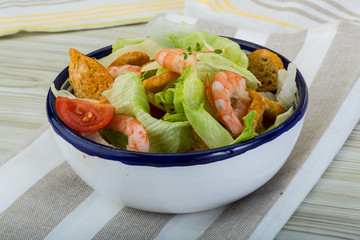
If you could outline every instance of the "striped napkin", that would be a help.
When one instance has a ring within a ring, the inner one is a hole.
[[[132,23],[146,22],[160,12],[177,13],[183,13],[184,1],[180,0],[134,0],[130,1],[116,0],[105,0],[101,1],[91,0],[76,0],[72,1],[66,0],[55,0],[17,1],[5,0],[0,2],[0,36],[12,34],[21,31],[47,31],[51,32],[73,30],[108,27],[122,25]]]
[[[179,21],[183,21],[195,24],[201,30],[253,41],[275,50],[292,60],[302,73],[309,86],[309,105],[302,133],[293,151],[285,164],[271,180],[255,192],[236,202],[220,208],[197,213],[175,215],[146,212],[134,209],[112,202],[91,189],[74,173],[61,155],[52,138],[53,131],[45,124],[24,146],[0,162],[0,192],[4,193],[0,199],[0,239],[203,239],[273,239],[326,169],[360,118],[360,64],[360,44],[360,26],[357,21],[338,20],[307,28],[280,32],[281,28],[289,28],[284,24],[279,25],[276,21],[291,24],[294,11],[288,21],[284,18],[268,23],[263,20],[267,15],[280,16],[285,15],[284,9],[269,8],[269,13],[263,9],[256,14],[257,18],[251,17],[256,13],[240,14],[232,15],[233,20],[217,18],[226,4],[234,6],[234,1],[226,0],[208,1],[186,1],[185,13],[197,13],[199,18],[169,14],[157,16]],[[254,28],[242,27],[246,23],[241,23],[239,28],[233,23],[245,21],[257,26],[258,31]],[[296,15],[301,19],[293,23],[310,21],[307,15]],[[257,4],[264,7],[262,1],[242,1],[242,3]],[[277,30],[273,32],[266,30],[272,23]],[[264,31],[260,31],[260,24],[264,24]],[[269,4],[282,1],[265,1]],[[329,4],[333,1],[323,1]],[[300,5],[305,1],[299,1]]]
[[[218,22],[234,26],[243,30],[257,31],[263,33],[293,33],[312,28],[318,27],[331,22],[350,21],[359,23],[360,19],[360,2],[348,0],[347,1],[333,0],[291,0],[244,0],[240,1],[236,0],[189,0],[185,2],[184,14],[194,17],[214,22]]]

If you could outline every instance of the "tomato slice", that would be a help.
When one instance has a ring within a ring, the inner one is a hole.
[[[115,112],[115,108],[110,105],[91,102],[85,100],[75,99],[71,99],[64,97],[58,96],[56,102],[56,106],[58,114],[63,122],[69,127],[76,131],[83,132],[94,132],[99,130],[103,128],[111,121],[113,117]]]

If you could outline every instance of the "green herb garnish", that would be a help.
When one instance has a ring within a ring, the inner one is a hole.
[[[197,42],[196,45],[196,49],[195,49],[198,53],[201,49],[199,42]]]

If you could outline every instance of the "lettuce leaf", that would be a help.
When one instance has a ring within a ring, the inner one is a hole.
[[[141,80],[139,76],[133,72],[128,72],[124,74],[119,76],[115,80],[111,89],[107,90],[102,93],[110,102],[115,108],[115,114],[125,114],[136,118],[136,113],[140,111],[150,112],[150,108],[146,97],[145,90],[142,84]]]
[[[183,113],[178,113],[172,114],[166,113],[163,118],[165,119],[163,120],[170,121],[187,121],[186,115]]]
[[[111,144],[103,138],[103,137],[100,133],[100,131],[95,131],[97,132],[80,132],[81,136],[91,141],[104,145],[111,147],[113,147],[115,146]]]
[[[239,45],[235,42],[227,38],[214,35],[206,32],[200,31],[196,31],[198,32],[194,32],[180,36],[176,36],[175,34],[169,34],[169,38],[172,39],[176,48],[188,49],[189,47],[192,51],[196,51],[198,52],[202,50],[208,50],[213,51],[217,49],[221,51],[220,55],[236,64],[241,67],[247,69],[248,65],[248,60],[247,56],[241,49]]]
[[[184,152],[190,147],[194,144],[194,142],[190,134],[190,125],[188,121],[176,122],[171,122],[158,119],[152,117],[149,113],[143,111],[139,111],[136,116],[137,120],[143,125],[147,132],[149,138],[150,146],[150,152],[157,153],[175,153]]]
[[[67,89],[65,89],[57,90],[54,84],[55,83],[52,83],[50,88],[55,97],[56,98],[60,96],[69,98],[70,99],[79,99],[87,101],[92,102],[98,103],[98,100],[91,99],[87,98],[78,98],[74,95],[71,93],[72,87],[70,87]]]
[[[256,111],[252,111],[249,113],[244,117],[243,118],[245,126],[245,128],[243,132],[234,140],[232,144],[233,144],[245,141],[255,137],[259,135],[254,131],[254,120],[257,114]]]
[[[128,137],[124,134],[120,132],[107,128],[102,128],[104,129],[99,130],[99,132],[105,141],[109,142],[112,145],[116,147],[121,149],[126,150],[126,146],[128,145]]]
[[[192,24],[188,24],[184,22],[178,23],[167,19],[167,18],[163,17],[159,17],[153,22],[149,28],[149,33],[150,39],[156,42],[160,45],[164,46],[164,48],[173,48],[175,47],[173,42],[168,36],[169,33],[172,33],[177,36],[181,36],[189,33],[197,31],[196,27]]]
[[[112,52],[113,52],[124,47],[124,46],[137,44],[142,42],[148,39],[146,38],[134,38],[130,39],[120,38],[112,45]]]
[[[175,88],[169,88],[155,94],[155,106],[159,106],[158,105],[162,106],[164,111],[167,113],[173,113],[175,109],[174,102],[174,94]]]
[[[70,91],[62,89],[63,90],[57,90],[53,82],[51,85],[51,90],[55,97],[56,98],[60,96],[64,97],[68,97],[70,99],[74,99],[76,98]]]
[[[293,106],[292,108],[291,106],[287,111],[277,116],[275,121],[274,124],[264,131],[265,132],[269,131],[278,126],[285,121],[293,114],[294,110]]]
[[[162,67],[157,61],[152,61],[154,62],[149,63],[142,67],[141,72],[151,71],[152,70],[156,70]]]
[[[205,91],[203,83],[198,76],[195,68],[187,68],[183,74],[179,79],[179,83],[176,89],[183,106],[184,112],[188,120],[195,131],[206,144],[210,148],[215,148],[225,146],[230,144],[233,140],[233,139],[227,130],[221,126],[219,122],[212,117],[204,108],[204,103]]]
[[[188,121],[176,122],[170,122],[154,118],[150,114],[149,104],[146,97],[145,90],[142,84],[141,77],[131,71],[116,78],[111,89],[103,92],[103,94],[115,108],[116,114],[126,114],[136,118],[144,127],[146,129],[150,143],[150,152],[157,153],[169,153],[184,152],[194,143],[190,135],[190,125]]]
[[[281,69],[279,70],[278,75],[278,88],[276,94],[276,98],[280,105],[281,105],[287,109],[293,105],[294,98],[297,91],[296,80],[295,82],[296,74],[296,65],[293,63],[289,63],[287,70]]]
[[[203,63],[204,64],[198,64],[197,68],[200,72],[204,73],[208,71],[212,76],[215,75],[216,72],[221,71],[230,71],[238,73],[246,79],[247,86],[251,89],[255,90],[258,86],[258,84],[261,84],[252,73],[245,68],[238,65],[218,54],[212,53],[200,53],[196,55],[197,59]]]
[[[157,69],[152,69],[154,70],[149,70],[144,72],[141,77],[142,82],[143,81],[156,75]]]
[[[126,45],[123,47],[117,50],[112,52],[112,53],[105,57],[100,59],[99,62],[106,68],[115,60],[122,55],[128,52],[130,52],[137,51],[146,53],[150,58],[150,59],[154,59],[155,58],[155,54],[161,49],[164,47],[160,45],[153,41],[149,39],[146,39],[145,41],[135,44],[130,45]]]

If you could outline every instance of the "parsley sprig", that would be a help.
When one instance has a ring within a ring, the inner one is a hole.
[[[188,52],[183,52],[184,59],[186,60],[188,57],[188,55],[192,55],[193,52],[191,46],[190,46],[186,49],[187,51]],[[198,41],[196,44],[195,51],[198,52],[202,52],[201,49],[200,43]],[[213,53],[220,54],[222,53],[222,50],[218,49],[215,49],[213,52]]]

